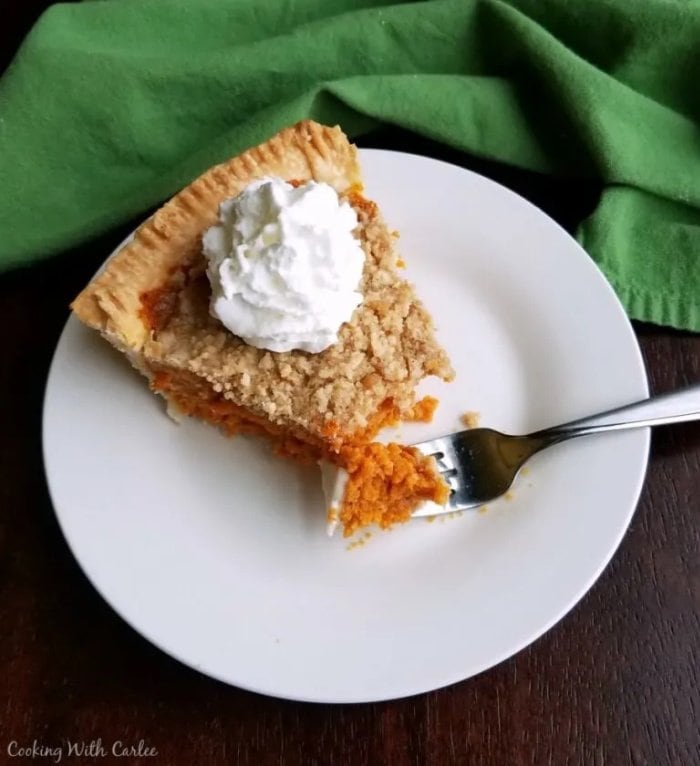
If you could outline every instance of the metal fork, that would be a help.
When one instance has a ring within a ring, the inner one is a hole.
[[[448,502],[442,509],[434,504],[427,505],[414,512],[413,517],[430,516],[478,507],[503,495],[511,486],[520,470],[530,457],[546,448],[572,438],[609,431],[629,429],[684,422],[700,419],[700,384],[688,388],[650,398],[526,435],[508,435],[489,428],[469,429],[413,445],[424,454],[435,458],[439,469],[452,489]]]

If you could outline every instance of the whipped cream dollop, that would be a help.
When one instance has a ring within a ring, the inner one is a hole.
[[[219,224],[208,229],[203,236],[203,250],[208,262],[207,274],[212,288],[210,310],[230,331],[252,346],[278,352],[296,349],[317,353],[336,343],[341,325],[349,320],[362,299],[359,289],[365,257],[360,243],[352,234],[358,223],[355,211],[330,185],[311,181],[296,187],[279,178],[264,178],[249,185],[236,197],[222,202],[219,211]]]

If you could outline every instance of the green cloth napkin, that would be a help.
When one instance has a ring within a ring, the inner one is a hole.
[[[205,168],[267,138],[282,127],[306,117],[341,126],[353,137],[381,124],[397,124],[465,151],[551,175],[602,179],[606,185],[599,206],[578,232],[579,239],[608,276],[632,317],[700,332],[700,4],[694,0],[441,0],[392,4],[376,0],[96,0],[52,6],[39,20],[0,83],[0,268],[5,270],[62,251],[140,213],[172,194]]]

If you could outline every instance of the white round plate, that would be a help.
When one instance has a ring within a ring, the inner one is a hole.
[[[70,317],[58,345],[49,376],[44,407],[44,456],[51,497],[68,544],[89,579],[120,616],[150,641],[185,664],[228,683],[274,696],[310,701],[347,702],[383,700],[428,691],[469,677],[518,652],[558,621],[589,589],[616,550],[631,518],[641,490],[648,455],[649,431],[618,433],[567,443],[539,455],[507,499],[448,520],[416,520],[349,549],[347,538],[327,539],[318,472],[272,457],[265,445],[252,438],[227,439],[210,426],[191,421],[175,426],[137,372],[102,340]],[[459,428],[459,414],[478,410],[482,424],[511,432],[525,432],[645,397],[649,391],[635,335],[612,290],[587,254],[554,222],[516,194],[472,172],[432,159],[386,151],[362,150],[367,196],[378,201],[389,225],[401,231],[399,243],[409,277],[432,314],[458,375],[451,385],[433,381],[423,388],[442,400],[431,426],[402,426],[398,437],[408,443]]]

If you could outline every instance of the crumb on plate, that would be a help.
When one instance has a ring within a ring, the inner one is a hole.
[[[475,411],[467,411],[460,416],[460,420],[463,425],[468,429],[477,428],[480,422],[480,413]]]

